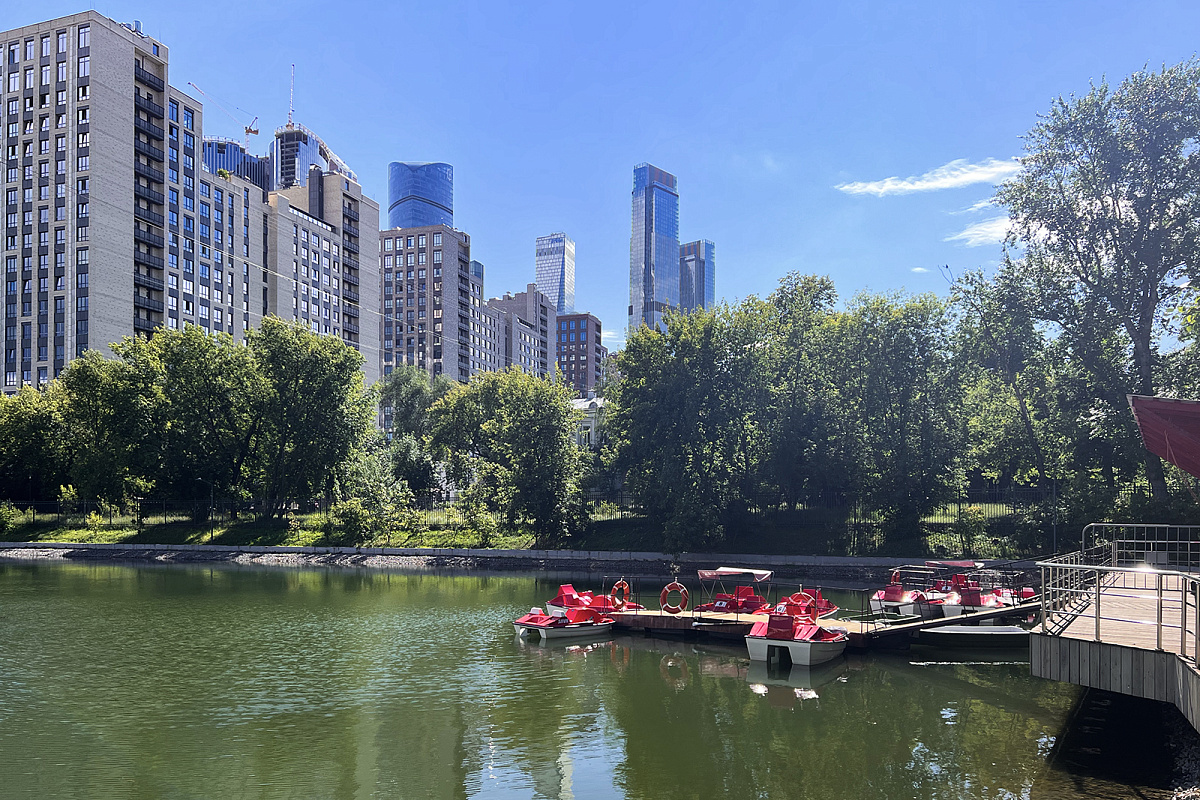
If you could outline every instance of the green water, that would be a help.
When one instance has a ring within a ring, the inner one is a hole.
[[[540,646],[515,640],[510,620],[553,595],[556,583],[505,575],[463,577],[391,572],[41,564],[0,566],[0,797],[205,798],[709,798],[976,798],[1066,796],[1070,786],[1045,765],[1076,693],[1071,687],[1030,678],[1025,663],[942,663],[961,659],[942,651],[851,657],[826,668],[773,677],[749,665],[744,648],[625,636],[604,643]]]

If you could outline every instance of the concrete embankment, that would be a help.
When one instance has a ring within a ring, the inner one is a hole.
[[[420,548],[288,547],[203,545],[33,543],[0,543],[0,560],[93,560],[174,563],[227,563],[272,566],[365,568],[577,573],[656,577],[694,574],[696,569],[727,565],[774,570],[778,580],[820,581],[830,585],[869,586],[885,582],[891,569],[902,563],[921,563],[922,558],[881,557],[783,556],[748,554],[673,554],[627,551],[517,550]]]

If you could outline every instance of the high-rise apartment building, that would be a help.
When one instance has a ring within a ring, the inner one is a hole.
[[[560,315],[557,319],[557,354],[558,366],[564,377],[582,397],[586,397],[588,392],[593,392],[602,375],[602,366],[609,353],[602,343],[602,324],[598,318],[588,313]]]
[[[483,312],[483,265],[470,259],[470,235],[445,225],[390,229],[380,233],[380,255],[382,268],[383,356],[384,374],[390,373],[396,364],[410,364],[424,368],[432,375],[442,374],[466,382],[474,372],[498,368],[500,359],[495,317]]]
[[[515,294],[507,293],[502,297],[489,299],[487,306],[502,315],[503,324],[502,337],[504,359],[501,367],[515,366],[543,378],[553,374],[556,358],[556,314],[554,304],[531,283],[527,285],[526,291]]]
[[[680,288],[680,306],[684,311],[700,308],[711,308],[715,301],[715,247],[712,241],[699,240],[681,245],[679,258]]]
[[[632,197],[632,231],[630,245],[630,302],[628,310],[628,325],[631,332],[644,323],[652,328],[662,326],[663,312],[668,308],[677,308],[680,302],[679,261],[680,254],[678,233],[679,223],[677,180],[675,176],[649,164],[642,164],[634,168],[634,185]]]
[[[575,243],[564,233],[560,232],[537,238],[535,249],[535,280],[538,289],[554,303],[558,314],[574,313],[575,275]]]
[[[453,228],[453,166],[444,163],[404,162],[390,162],[388,170],[389,196],[388,201],[388,224],[390,228],[413,228],[440,225]]]
[[[347,176],[319,172],[326,205],[313,212],[311,189],[301,198],[268,194],[253,171],[221,166],[205,169],[202,104],[168,83],[168,48],[140,31],[89,11],[1,33],[4,65],[0,101],[4,112],[5,278],[3,390],[11,394],[23,384],[39,384],[58,374],[69,360],[89,348],[100,350],[128,335],[151,335],[156,328],[189,324],[242,337],[268,313],[303,320],[321,332],[340,337],[363,352],[368,380],[379,374],[378,325],[365,334],[358,321],[362,301],[378,309],[375,253],[378,209]],[[309,313],[303,314],[302,266],[321,275],[308,293]],[[370,233],[359,239],[357,217],[361,215]],[[367,265],[356,258],[362,248],[373,255]],[[299,224],[306,214],[314,224]]]

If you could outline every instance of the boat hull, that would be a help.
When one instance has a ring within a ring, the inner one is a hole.
[[[575,624],[560,626],[543,626],[517,623],[513,623],[514,631],[523,638],[530,638],[535,635],[543,639],[572,638],[610,634],[614,623],[610,621],[601,623]]]
[[[973,648],[992,647],[1021,647],[1029,644],[1029,631],[1016,626],[956,625],[949,625],[921,631],[918,637],[919,643],[947,647],[969,647]]]
[[[825,642],[821,641],[802,641],[750,636],[744,637],[751,661],[768,661],[769,647],[782,647],[787,648],[792,665],[809,666],[826,663],[842,655],[849,640],[845,638],[838,641]]]

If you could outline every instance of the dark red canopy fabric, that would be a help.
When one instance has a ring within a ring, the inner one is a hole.
[[[1195,477],[1200,477],[1200,401],[1129,395],[1128,399],[1146,448]]]

